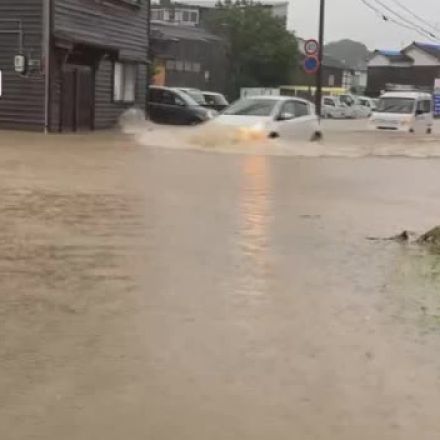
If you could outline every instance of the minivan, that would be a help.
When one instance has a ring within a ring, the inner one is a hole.
[[[347,107],[340,101],[338,97],[332,96],[324,96],[322,99],[322,103],[321,116],[325,118],[344,119],[347,115]]]
[[[371,126],[375,129],[401,131],[415,133],[426,133],[430,134],[432,131],[434,118],[433,113],[432,95],[428,93],[414,92],[387,92],[380,97],[378,104],[370,119]]]
[[[150,118],[153,122],[166,124],[181,125],[196,125],[207,121],[218,115],[215,111],[204,107],[198,103],[187,93],[176,88],[157,86],[150,86],[148,96],[148,111]]]

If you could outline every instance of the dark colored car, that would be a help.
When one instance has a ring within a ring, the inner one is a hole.
[[[178,125],[195,125],[209,120],[216,116],[216,112],[199,105],[192,97],[178,89],[166,87],[152,86],[149,88],[148,105],[148,110],[151,120],[158,123]]]
[[[229,106],[229,104],[225,97],[222,94],[213,92],[202,92],[205,102],[205,106],[213,109],[220,112],[222,111]]]

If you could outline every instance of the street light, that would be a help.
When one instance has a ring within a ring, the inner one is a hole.
[[[323,71],[323,66],[324,42],[325,20],[325,0],[320,0],[320,7],[319,30],[319,50],[318,54],[319,64],[319,68],[316,77],[316,96],[315,94],[316,102],[315,100],[317,114],[319,118],[321,117],[322,99],[322,93]]]

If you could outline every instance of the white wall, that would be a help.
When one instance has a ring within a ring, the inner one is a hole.
[[[369,67],[378,67],[387,66],[391,65],[389,58],[381,54],[377,54],[372,58],[371,58],[368,64]]]
[[[411,46],[403,52],[414,60],[413,66],[440,66],[440,61],[435,57],[414,46]]]

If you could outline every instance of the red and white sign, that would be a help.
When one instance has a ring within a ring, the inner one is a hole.
[[[319,43],[317,40],[313,39],[308,39],[310,40],[305,41],[304,46],[304,50],[307,55],[312,56],[310,55],[315,55],[318,53],[319,49]]]

